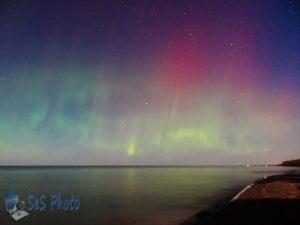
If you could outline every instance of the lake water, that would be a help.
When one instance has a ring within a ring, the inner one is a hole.
[[[221,199],[227,198],[240,189],[260,177],[289,172],[292,168],[255,166],[251,167],[228,166],[224,167],[8,167],[0,167],[0,214],[0,224],[15,224],[14,220],[6,213],[4,199],[6,189],[13,188],[18,192],[20,199],[28,203],[27,198],[31,194],[38,198],[44,193],[47,197],[46,201],[47,205],[45,211],[29,211],[30,215],[18,221],[18,225],[26,224],[61,225],[66,224],[99,225],[137,225],[180,224],[197,212],[215,203]],[[73,196],[80,198],[80,209],[76,211],[50,210],[50,195],[59,192],[63,198]]]

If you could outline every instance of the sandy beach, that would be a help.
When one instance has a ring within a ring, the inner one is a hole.
[[[264,177],[261,179],[248,186],[239,193],[233,198],[222,206],[217,209],[199,212],[195,217],[183,224],[205,225],[244,224],[285,224],[283,225],[293,224],[300,219],[299,213],[300,205],[300,174],[290,174],[288,175],[277,175],[268,177]]]

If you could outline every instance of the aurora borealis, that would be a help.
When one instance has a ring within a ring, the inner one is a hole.
[[[64,164],[122,165],[169,164],[179,165],[194,164],[220,164],[275,163],[300,156],[300,19],[299,2],[282,0],[242,1],[201,0],[189,1],[64,1],[12,0],[0,2],[0,165],[43,164],[49,165]]]

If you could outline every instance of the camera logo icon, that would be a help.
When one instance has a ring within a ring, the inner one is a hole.
[[[24,212],[25,206],[25,202],[19,200],[19,197],[16,191],[12,189],[10,189],[6,191],[5,198],[5,202],[6,210],[14,220],[18,220],[28,215],[30,214],[25,211]]]

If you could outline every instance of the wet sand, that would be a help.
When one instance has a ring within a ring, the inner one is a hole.
[[[275,225],[280,224],[285,225],[298,223],[300,219],[300,174],[292,174],[288,175],[280,175],[272,176],[258,180],[252,185],[245,189],[227,203],[215,210],[210,210],[199,212],[194,218],[183,224],[206,225],[221,225],[228,224],[232,225],[239,224],[270,224]]]

